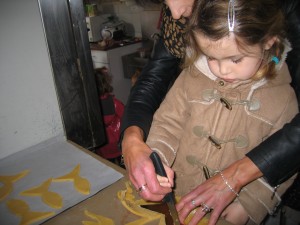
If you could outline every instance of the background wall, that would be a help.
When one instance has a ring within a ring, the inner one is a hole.
[[[64,131],[53,79],[50,61],[47,50],[38,3],[38,0],[12,0],[1,2],[0,13],[0,27],[1,31],[0,40],[0,159],[19,151],[32,146],[56,136],[64,136]],[[157,23],[160,13],[160,6],[156,6],[138,9],[119,1],[113,1],[108,0],[101,3],[111,4],[112,2],[115,4],[110,9],[119,14],[121,18],[134,25],[136,34],[147,36],[159,31],[157,28]]]
[[[53,80],[50,62],[48,54],[37,0],[12,0],[8,1],[2,1],[0,9],[0,28],[1,32],[0,39],[0,159],[6,156],[56,136],[63,136],[63,126],[60,113]]]

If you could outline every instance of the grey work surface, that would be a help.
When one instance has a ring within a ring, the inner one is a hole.
[[[6,206],[7,201],[14,199],[18,199],[27,203],[31,211],[46,212],[52,212],[56,215],[82,201],[92,196],[101,190],[119,180],[123,175],[95,158],[91,155],[83,151],[77,146],[68,142],[62,138],[54,138],[38,145],[21,151],[0,160],[0,176],[8,176],[18,174],[26,170],[30,170],[27,175],[13,183],[13,190],[0,203],[0,224],[13,225],[20,223],[20,218],[11,213]],[[90,194],[86,195],[80,193],[75,189],[72,181],[60,182],[52,182],[48,190],[54,192],[62,196],[63,200],[63,204],[62,208],[58,209],[53,208],[44,203],[39,196],[22,196],[18,194],[23,191],[40,185],[50,178],[56,178],[65,175],[73,170],[78,165],[80,165],[80,176],[88,180],[90,184]],[[39,224],[48,219],[47,218],[32,224]],[[0,189],[5,185],[0,182]]]

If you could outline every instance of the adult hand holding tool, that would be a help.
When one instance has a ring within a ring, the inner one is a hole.
[[[151,210],[161,212],[159,213],[164,213],[166,216],[166,224],[179,225],[180,225],[178,214],[175,207],[175,199],[174,194],[175,193],[171,192],[167,194],[166,194],[163,200],[163,204],[148,205],[142,206],[144,207]],[[167,177],[164,167],[159,156],[156,152],[152,152],[150,156],[151,159],[154,165],[156,173],[161,176],[163,177]],[[140,191],[147,187],[142,186]],[[170,215],[171,216],[171,220],[173,221],[170,221]]]

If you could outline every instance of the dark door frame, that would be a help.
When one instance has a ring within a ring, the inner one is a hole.
[[[82,0],[38,0],[47,44],[52,66],[54,80],[64,126],[66,138],[86,148],[93,148],[102,144],[105,142],[105,131],[102,118],[100,105],[98,96],[89,44],[83,4]]]

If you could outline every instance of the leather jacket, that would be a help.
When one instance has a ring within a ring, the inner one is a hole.
[[[121,133],[123,133],[126,128],[134,125],[140,127],[144,133],[144,141],[147,138],[152,121],[154,112],[156,111],[170,87],[180,73],[180,59],[170,54],[170,53],[165,46],[162,38],[158,39],[154,48],[152,57],[143,69],[137,81],[131,90],[125,109],[121,126]]]
[[[297,172],[300,167],[300,113],[298,113],[292,121],[251,151],[247,155],[256,165],[260,169],[264,176],[271,185],[274,186],[281,183]],[[292,45],[293,50],[289,52],[286,60],[292,77],[292,85],[296,92],[299,103],[300,97],[300,23],[300,5],[298,0],[287,0],[283,2],[283,10],[287,19],[287,36]]]
[[[144,69],[137,82],[131,91],[125,110],[121,127],[122,132],[128,127],[134,125],[140,127],[144,132],[144,137],[146,140],[151,125],[153,114],[159,106],[173,80],[179,75],[179,67],[180,59],[170,54],[164,45],[163,40],[160,39],[154,49],[154,55]],[[300,162],[300,112],[292,121],[246,155],[257,165],[268,182],[273,186],[281,183],[294,174],[299,170]],[[288,38],[292,45],[293,50],[288,54],[287,63],[293,80],[292,84],[296,91],[297,96],[300,97],[300,32],[300,5],[298,0],[286,0],[282,2],[282,7],[287,19],[287,26]]]

